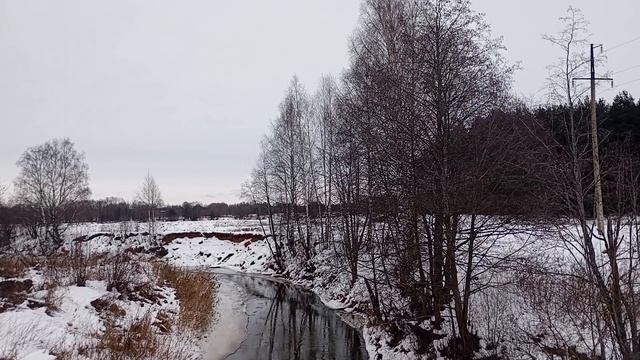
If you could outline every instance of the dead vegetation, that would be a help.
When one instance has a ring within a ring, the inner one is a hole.
[[[67,251],[45,257],[40,260],[44,263],[43,272],[46,284],[61,286],[73,285],[80,286],[86,286],[87,280],[101,280],[98,271],[99,266],[104,260],[105,255],[101,254],[86,254],[79,244],[75,244],[71,251]]]
[[[34,286],[32,279],[24,279],[30,263],[29,259],[23,259],[18,257],[2,256],[0,258],[0,313],[11,309],[27,300],[29,294],[32,290]]]
[[[46,288],[46,293],[44,301],[46,308],[46,313],[51,316],[55,312],[59,310],[60,304],[62,299],[62,295],[59,290],[59,285],[56,283],[48,283],[50,284],[45,284]]]
[[[201,332],[209,328],[214,318],[215,310],[215,293],[217,285],[211,274],[200,270],[189,270],[158,262],[153,264],[160,283],[166,283],[176,291],[176,296],[180,303],[179,323],[184,326],[197,332]]]
[[[106,319],[104,330],[91,333],[87,339],[77,342],[72,349],[61,349],[50,352],[56,355],[57,360],[75,359],[80,358],[90,360],[121,360],[144,359],[175,360],[189,360],[197,358],[189,351],[188,342],[178,336],[169,336],[169,334],[158,332],[155,323],[154,316],[148,312],[143,315],[123,325],[114,315]]]
[[[104,314],[107,317],[122,317],[126,315],[126,311],[116,303],[112,297],[101,297],[90,302],[91,306],[100,314]]]
[[[118,305],[115,296],[99,298],[91,302],[91,306],[104,318],[104,330],[91,333],[89,340],[75,345],[73,351],[61,352],[57,358],[62,359],[73,358],[73,354],[92,360],[157,359],[167,359],[186,360],[195,358],[188,348],[188,341],[179,340],[184,336],[193,337],[201,334],[209,328],[214,318],[216,282],[209,273],[175,267],[159,261],[151,263],[153,277],[149,283],[129,286],[126,294],[121,294],[129,300],[150,303],[161,303],[165,297],[154,290],[165,284],[173,289],[181,307],[177,315],[163,309],[155,313],[151,311],[130,320],[126,319],[126,311]]]
[[[107,285],[107,291],[112,291],[115,289],[123,289],[129,284],[133,282],[134,274],[139,273],[140,269],[137,268],[136,264],[128,253],[124,252],[119,252],[115,254],[107,256],[100,270],[101,272],[100,277],[106,281]]]
[[[27,267],[24,261],[16,257],[2,256],[0,259],[0,277],[9,278],[15,278],[22,277],[25,272]]]
[[[72,279],[76,286],[86,286],[86,282],[88,279],[89,274],[88,273],[92,263],[89,255],[85,253],[81,244],[76,243],[72,248],[69,258],[70,267],[72,275]]]
[[[34,322],[24,322],[26,323],[16,324],[8,332],[0,330],[0,338],[10,340],[5,342],[4,346],[0,345],[0,360],[14,360],[18,359],[18,355],[20,350],[26,347],[31,343],[41,340],[38,324]]]
[[[154,259],[145,252],[137,253],[126,249],[113,253],[90,253],[81,241],[75,241],[69,250],[62,249],[46,257],[34,256],[27,261],[0,256],[0,309],[5,312],[27,301],[30,308],[45,307],[48,315],[55,317],[61,306],[66,286],[88,286],[90,281],[104,281],[110,294],[91,301],[90,305],[98,314],[104,326],[99,330],[88,329],[85,337],[77,340],[70,345],[49,344],[49,353],[60,359],[168,359],[185,360],[194,358],[193,353],[194,340],[211,326],[215,311],[215,292],[217,284],[210,273],[175,267]],[[15,359],[22,344],[17,342],[15,349],[0,349],[0,359]],[[127,303],[138,303],[144,311],[141,315],[128,313]],[[42,280],[36,283],[27,278],[30,270],[42,273]],[[167,287],[172,288],[180,308],[165,307],[173,298]]]

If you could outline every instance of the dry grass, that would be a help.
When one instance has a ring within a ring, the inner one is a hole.
[[[43,273],[46,287],[53,286],[58,286],[67,285],[69,274],[69,267],[68,260],[67,256],[60,255],[58,256],[51,256],[47,257],[44,261]]]
[[[217,284],[211,274],[204,271],[196,270],[189,270],[164,263],[154,263],[154,268],[160,283],[166,282],[176,290],[176,296],[180,303],[179,324],[200,333],[208,329],[211,325],[213,321],[215,312],[215,293]]]
[[[188,342],[173,336],[164,335],[158,332],[153,324],[153,316],[148,313],[124,325],[120,324],[113,318],[107,319],[104,330],[91,334],[91,338],[75,345],[73,350],[63,351],[57,354],[56,359],[65,360],[79,357],[90,360],[121,360],[144,359],[173,360],[188,360],[195,359],[188,346]]]
[[[112,359],[127,358],[147,358],[157,353],[159,346],[159,339],[153,331],[151,315],[147,314],[141,318],[132,322],[126,327],[121,327],[116,325],[115,321],[107,320],[105,326],[105,331],[97,335],[98,342],[97,349],[101,351],[106,351],[115,356],[111,356]]]
[[[73,351],[69,349],[62,343],[58,343],[60,344],[53,345],[49,350],[49,354],[55,356],[55,360],[73,360],[75,359],[73,355],[74,355]]]
[[[0,360],[16,360],[17,358],[17,357],[16,353],[12,352],[11,352],[8,350],[4,350],[0,349]]]
[[[69,285],[86,286],[86,280],[101,280],[101,275],[98,271],[100,263],[104,261],[104,255],[86,254],[80,247],[74,247],[74,249],[70,252],[47,256],[44,260],[43,276],[44,274],[46,284],[54,284],[58,286],[65,286]]]
[[[103,256],[98,262],[97,278],[108,282],[111,288],[117,289],[132,284],[132,273],[142,274],[147,270],[152,269],[141,277],[148,279],[148,283],[134,286],[133,289],[166,285],[174,288],[180,307],[178,316],[161,311],[156,314],[148,313],[127,323],[123,318],[124,312],[114,311],[102,311],[105,326],[103,330],[91,334],[89,339],[75,345],[72,351],[60,349],[56,354],[56,358],[63,360],[81,357],[91,360],[158,359],[163,360],[187,360],[193,358],[190,340],[210,328],[215,312],[215,292],[217,284],[210,273],[175,267],[162,262],[154,262],[150,264],[141,264],[123,254],[117,254],[113,256]],[[54,269],[63,262],[70,265],[74,262],[61,259],[50,262],[50,267]],[[129,296],[137,295],[146,299],[142,290],[138,289]],[[189,340],[181,339],[188,336]]]
[[[77,243],[72,247],[69,258],[69,262],[73,281],[77,286],[86,286],[86,282],[88,279],[89,274],[89,270],[95,263],[91,257],[84,251],[81,244]]]
[[[16,278],[24,276],[27,266],[24,261],[18,258],[11,256],[0,256],[0,277],[11,278]]]
[[[19,359],[21,354],[27,349],[32,348],[33,344],[48,344],[52,345],[59,342],[59,339],[54,336],[45,326],[34,320],[29,321],[17,322],[9,327],[4,327],[0,328],[0,338],[3,344],[0,344],[0,359]]]
[[[173,360],[186,360],[194,358],[193,353],[194,340],[211,326],[215,312],[215,293],[217,284],[211,274],[203,271],[194,271],[176,267],[160,262],[148,262],[125,253],[96,255],[84,252],[79,243],[68,251],[34,259],[29,263],[6,257],[0,258],[0,276],[11,277],[22,277],[30,267],[39,266],[43,273],[44,281],[42,289],[46,290],[45,301],[47,312],[51,315],[58,310],[62,297],[62,288],[69,285],[85,286],[88,280],[105,280],[109,290],[117,290],[129,300],[155,304],[160,302],[153,290],[164,285],[174,288],[180,308],[178,314],[165,311],[151,311],[134,319],[127,319],[127,314],[114,303],[92,304],[104,319],[104,328],[98,331],[88,330],[88,336],[71,346],[51,344],[50,353],[61,360],[82,358],[92,360],[148,359]],[[7,349],[0,349],[0,360],[16,358],[18,346]],[[21,340],[29,342],[29,336],[20,336]]]

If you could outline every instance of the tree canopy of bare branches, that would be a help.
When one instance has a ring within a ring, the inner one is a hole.
[[[290,257],[295,259],[301,250],[307,260],[319,249],[330,247],[349,273],[352,283],[364,279],[374,313],[381,319],[388,316],[419,322],[435,319],[428,327],[434,332],[442,331],[443,313],[452,310],[455,315],[455,336],[462,341],[464,357],[474,351],[473,331],[469,327],[469,304],[471,295],[483,285],[478,275],[496,266],[490,246],[510,222],[511,216],[497,216],[497,210],[507,202],[503,195],[509,181],[516,181],[524,175],[518,168],[524,157],[518,157],[514,133],[507,121],[497,122],[494,110],[507,104],[512,68],[503,60],[501,42],[491,37],[490,29],[481,15],[471,10],[469,0],[432,1],[366,0],[362,8],[360,25],[352,38],[351,65],[339,84],[328,78],[322,79],[317,96],[309,97],[295,77],[283,101],[280,114],[263,143],[263,150],[248,192],[255,199],[268,199],[272,235],[278,249],[285,247]],[[391,283],[409,303],[402,307],[384,298],[379,290]],[[276,209],[277,204],[283,212],[273,217]]]
[[[62,240],[61,236],[64,230],[63,223],[73,221],[77,203],[88,198],[90,191],[88,184],[88,167],[84,160],[84,155],[76,150],[73,143],[68,139],[54,139],[43,144],[27,149],[16,163],[20,168],[20,172],[14,183],[17,200],[31,209],[31,221],[39,227],[41,240],[48,246],[52,244],[58,246]]]
[[[153,176],[148,172],[136,196],[136,200],[143,204],[146,208],[148,217],[148,230],[152,239],[155,239],[156,231],[156,222],[158,214],[158,210],[163,204],[163,202],[160,190]]]
[[[640,339],[637,315],[638,311],[635,280],[639,274],[636,263],[640,260],[636,249],[639,239],[636,203],[632,200],[638,186],[638,156],[629,150],[628,143],[609,147],[603,159],[610,160],[601,164],[596,153],[597,147],[590,142],[590,126],[587,120],[590,113],[583,99],[588,88],[573,83],[573,79],[589,72],[589,59],[587,55],[588,23],[579,9],[569,8],[566,16],[560,18],[563,27],[559,34],[544,37],[560,49],[562,56],[557,64],[549,67],[549,84],[550,98],[556,105],[555,109],[546,113],[561,131],[554,134],[553,126],[545,125],[550,135],[538,138],[548,152],[546,183],[555,200],[555,206],[563,211],[564,219],[556,223],[559,238],[566,249],[571,253],[577,267],[589,277],[587,283],[591,293],[596,294],[596,301],[592,304],[593,312],[599,316],[592,326],[599,349],[592,348],[593,352],[598,351],[601,357],[606,357],[607,348],[614,347],[622,359],[635,359],[640,351]],[[606,229],[594,232],[594,223],[591,218],[596,182],[602,181],[594,176],[592,165],[605,168],[603,177],[605,186],[606,210]],[[617,97],[613,103],[634,109],[633,100]],[[607,112],[606,106],[602,102],[596,107],[600,114]]]

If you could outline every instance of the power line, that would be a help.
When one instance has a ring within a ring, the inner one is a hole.
[[[613,75],[625,72],[636,68],[640,68],[640,64],[633,66],[625,69],[613,72],[612,75]]]
[[[640,40],[640,36],[639,36],[627,41],[607,49],[601,52],[601,54],[604,54],[616,49],[634,42]]]
[[[608,89],[602,90],[602,92],[608,92],[619,88],[630,83],[634,83],[635,82],[640,81],[640,78],[639,78],[632,80],[628,81],[618,84],[617,85],[613,87]]]
[[[631,83],[635,82],[640,81],[640,78],[636,78],[636,79],[624,82],[615,86],[615,88]]]

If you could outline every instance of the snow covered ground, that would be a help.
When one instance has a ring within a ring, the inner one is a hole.
[[[215,232],[238,233],[262,233],[262,229],[259,220],[249,219],[220,218],[215,220],[181,221],[161,221],[156,224],[156,229],[159,234],[163,234],[183,232]],[[116,223],[79,223],[70,225],[68,229],[68,234],[89,235],[97,233],[118,232],[122,228],[122,223],[114,222]],[[146,223],[137,223],[133,222],[128,226],[128,230],[135,232],[149,231]]]
[[[16,288],[16,284],[22,287],[16,294],[0,293],[0,305],[6,305],[4,311],[0,308],[0,359],[53,359],[62,354],[71,358],[83,358],[76,351],[88,346],[82,343],[94,341],[114,319],[112,312],[119,313],[116,326],[123,329],[137,321],[146,318],[160,329],[163,321],[170,323],[176,321],[180,308],[174,289],[167,284],[141,289],[132,285],[135,291],[121,293],[117,288],[107,292],[107,283],[103,280],[88,280],[85,287],[74,285],[72,270],[66,268],[59,270],[63,275],[52,291],[50,284],[51,271],[43,258],[33,257],[33,265],[20,274],[3,273],[0,277],[0,286]],[[134,235],[127,237],[119,236],[122,231],[122,224],[73,224],[67,230],[65,243],[59,252],[61,257],[79,246],[86,257],[131,256],[142,264],[133,277],[137,284],[153,284],[153,269],[147,261],[155,261],[153,247],[145,236],[137,233],[145,231],[146,224],[128,224],[126,232]],[[243,241],[239,242],[220,240],[216,238],[179,238],[166,245],[167,254],[158,254],[174,265],[193,267],[198,266],[223,266],[243,271],[264,271],[268,265],[268,249],[260,242]],[[181,222],[160,224],[161,234],[198,231],[217,232],[253,233],[257,231],[254,223],[223,220],[218,222]],[[171,333],[163,337],[167,343],[180,344],[180,358],[199,358],[202,353],[202,345],[197,334]],[[16,245],[17,254],[21,256],[36,252],[38,246],[25,236]],[[102,274],[109,261],[105,260],[92,268],[94,275]],[[14,295],[13,303],[3,301],[4,296]],[[83,241],[73,241],[82,237]]]
[[[167,234],[172,234],[169,242],[162,244],[167,254],[161,254],[162,260],[177,266],[192,268],[215,268],[220,267],[239,272],[273,274],[275,270],[267,239],[248,239],[221,240],[211,233],[236,234],[262,234],[262,228],[258,220],[219,219],[221,220],[163,222],[157,223],[158,239],[163,239]],[[15,309],[0,314],[0,339],[0,343],[6,347],[19,343],[18,350],[7,349],[19,359],[37,355],[49,359],[54,355],[46,355],[59,344],[69,344],[94,332],[104,326],[104,321],[90,303],[102,297],[113,296],[106,289],[105,282],[88,282],[86,287],[69,286],[62,289],[62,307],[52,316],[46,314],[44,309],[29,309],[25,303]],[[143,233],[147,231],[147,225],[143,223],[119,223],[105,224],[84,223],[70,225],[66,233],[65,250],[71,250],[76,243],[73,239],[83,239],[80,243],[85,252],[94,254],[107,253],[116,254],[131,249],[143,249],[150,252],[153,247]],[[336,271],[330,264],[324,264],[332,255],[327,251],[316,259],[319,277],[311,281],[296,276],[296,267],[292,266],[288,271],[290,280],[316,292],[327,306],[352,311],[366,298],[362,283],[352,289],[343,277],[328,278]],[[219,328],[221,336],[213,335],[200,341],[200,354],[205,353],[207,359],[219,357],[228,352],[237,342],[242,341],[242,316],[238,317],[242,312],[242,301],[238,301],[238,296],[234,297],[234,289],[219,289],[225,296],[219,300],[218,319],[212,334]],[[21,337],[23,341],[3,335],[18,333],[8,325],[18,319],[25,324],[25,330],[34,323],[46,329],[37,332],[44,335],[32,339]],[[126,309],[127,314],[140,314],[145,308],[134,303],[118,302],[119,306]],[[175,312],[175,299],[170,296],[171,289],[163,289],[167,294],[169,310]],[[35,246],[25,239],[18,248],[36,250]],[[361,326],[365,323],[360,316],[350,318],[352,323]],[[32,296],[44,296],[43,292]],[[43,286],[36,284],[34,288]],[[31,274],[36,277],[43,275]]]
[[[56,308],[50,311],[46,306],[33,307],[29,305],[29,301],[41,303],[46,302],[47,290],[37,290],[29,294],[29,300],[8,311],[0,313],[0,358],[13,359],[54,359],[62,353],[66,353],[81,343],[88,340],[104,329],[107,316],[101,304],[109,304],[108,310],[115,309],[125,315],[117,321],[124,325],[145,316],[156,318],[160,312],[176,315],[179,309],[174,290],[168,287],[159,287],[155,289],[157,296],[164,299],[160,302],[131,301],[119,298],[119,294],[107,291],[105,281],[88,281],[85,287],[72,285],[62,286],[56,290]],[[34,280],[34,289],[40,289],[44,285],[42,275],[39,271],[32,270],[24,277]],[[194,354],[198,351],[195,343],[190,345]]]
[[[196,267],[222,267],[244,272],[261,273],[274,273],[273,264],[268,245],[266,240],[254,241],[245,241],[238,243],[222,240],[215,238],[196,237],[194,238],[178,238],[174,240],[169,244],[164,247],[169,251],[165,258],[171,263],[179,266]]]
[[[70,251],[76,243],[73,239],[85,238],[79,244],[89,253],[108,253],[115,254],[134,249],[143,255],[160,256],[162,260],[177,266],[192,268],[224,268],[239,272],[269,274],[275,273],[275,265],[271,257],[269,240],[251,237],[264,233],[259,220],[218,219],[220,220],[161,222],[157,224],[158,240],[170,239],[160,245],[165,251],[158,253],[157,245],[151,244],[144,232],[148,230],[145,223],[72,224],[67,231],[65,249]],[[89,281],[86,287],[68,286],[60,288],[60,309],[52,315],[47,313],[45,308],[30,309],[27,300],[14,309],[0,313],[0,359],[4,353],[13,354],[16,359],[52,359],[51,350],[70,345],[104,327],[104,318],[90,303],[96,299],[115,296],[112,292],[107,292],[104,281]],[[314,291],[328,307],[341,310],[346,321],[362,329],[371,359],[410,359],[419,358],[412,351],[412,338],[407,338],[391,347],[389,336],[382,328],[369,325],[365,313],[368,308],[368,295],[362,278],[352,284],[346,271],[340,266],[331,248],[319,252],[311,261],[314,269],[311,277],[303,264],[291,263],[283,275],[287,280]],[[224,288],[219,292],[226,295],[218,303],[218,322],[208,338],[193,339],[187,346],[194,358],[205,354],[207,359],[221,357],[242,340],[243,316],[242,304],[236,289]],[[115,303],[133,319],[150,310],[155,315],[162,311],[175,314],[178,305],[170,287],[157,289],[167,300],[156,304],[146,304],[115,299]],[[24,278],[32,279],[34,291],[31,300],[42,301],[46,294],[42,287],[44,282],[42,273],[32,268]],[[381,296],[386,299],[399,299],[393,289],[381,289]],[[520,243],[512,239],[506,239],[509,251]],[[17,246],[23,249],[34,248],[25,241]],[[231,240],[221,240],[229,235],[246,234]],[[511,295],[515,301],[519,301],[516,295]]]

